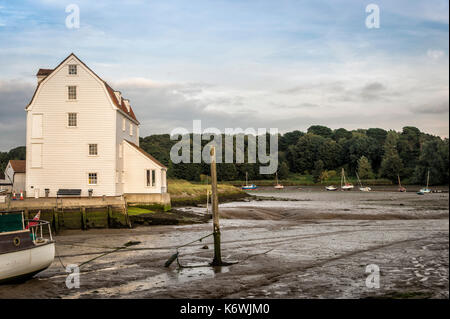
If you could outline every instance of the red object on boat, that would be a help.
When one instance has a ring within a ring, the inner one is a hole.
[[[37,222],[29,222],[29,223],[26,227],[27,230],[30,226],[34,226],[38,224]],[[40,210],[35,216],[33,219],[34,220],[39,221],[40,217]]]

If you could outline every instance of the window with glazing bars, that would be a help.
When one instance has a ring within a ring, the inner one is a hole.
[[[96,185],[98,180],[97,177],[97,173],[88,173],[88,181],[89,185]]]
[[[89,155],[92,156],[98,155],[98,149],[97,144],[89,144]]]
[[[68,99],[71,100],[75,100],[77,97],[76,86],[68,86]]]
[[[77,113],[68,113],[68,126],[71,127],[76,127],[77,125]]]
[[[76,75],[77,73],[77,65],[75,65],[71,64],[70,66],[69,64],[69,75]]]

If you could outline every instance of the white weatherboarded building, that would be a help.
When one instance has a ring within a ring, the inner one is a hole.
[[[88,196],[90,190],[93,196],[114,196],[126,194],[166,194],[166,167],[139,147],[139,124],[128,100],[124,99],[119,91],[115,91],[72,53],[54,69],[40,69],[37,74],[38,84],[31,101],[27,107],[26,162],[26,191],[27,197],[47,196],[54,197],[59,189],[72,189],[81,190],[81,196]]]

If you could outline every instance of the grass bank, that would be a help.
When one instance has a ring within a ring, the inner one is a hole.
[[[206,198],[207,190],[211,191],[211,186],[206,184],[195,184],[184,180],[172,179],[168,179],[168,191],[171,196],[171,202],[172,206],[187,206],[201,204],[206,204]],[[240,189],[232,185],[221,183],[218,186],[219,201],[228,201],[247,197],[248,195]]]

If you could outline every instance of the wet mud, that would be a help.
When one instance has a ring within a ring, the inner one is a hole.
[[[56,248],[58,256],[50,267],[25,283],[0,286],[0,298],[449,298],[448,276],[449,228],[448,193],[420,195],[385,191],[366,193],[354,192],[325,192],[320,189],[299,190],[292,188],[277,192],[267,188],[251,193],[258,196],[258,200],[225,203],[220,206],[222,243],[222,259],[236,263],[225,267],[209,267],[213,254],[212,236],[179,249],[179,260],[166,269],[163,265],[179,246],[212,233],[211,222],[187,225],[139,226],[132,229],[94,229],[86,231],[68,230],[58,235]],[[80,288],[67,289],[65,281],[68,274],[63,267],[69,264],[80,264],[120,247],[131,241],[140,243],[93,260],[80,268]],[[366,284],[368,265],[376,265],[380,272],[379,288],[369,288]],[[180,210],[201,216],[207,214],[203,207],[185,207]]]

